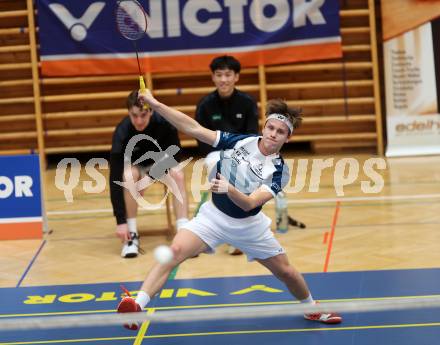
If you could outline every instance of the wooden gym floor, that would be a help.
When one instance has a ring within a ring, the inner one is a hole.
[[[286,249],[291,261],[311,282],[312,291],[321,299],[342,299],[374,295],[375,291],[346,290],[351,282],[371,276],[373,281],[387,279],[387,288],[378,296],[438,295],[440,251],[439,213],[440,199],[440,157],[395,158],[386,160],[386,169],[377,170],[385,183],[379,193],[365,194],[360,186],[362,181],[371,181],[363,171],[364,164],[370,155],[323,157],[295,157],[294,174],[297,174],[297,159],[308,159],[305,187],[297,193],[289,193],[289,214],[307,225],[306,229],[291,228],[286,234],[276,235]],[[49,231],[42,240],[4,241],[0,243],[0,287],[3,293],[6,313],[19,312],[21,303],[13,301],[21,294],[43,295],[54,292],[77,303],[92,295],[97,288],[106,301],[105,309],[115,308],[117,286],[122,281],[134,289],[138,287],[152,263],[152,251],[156,245],[168,242],[161,236],[141,238],[141,245],[147,253],[135,259],[122,259],[119,255],[121,245],[114,235],[115,222],[112,216],[108,188],[100,194],[86,194],[81,187],[82,183],[90,178],[82,172],[79,185],[74,191],[73,203],[67,202],[62,191],[56,187],[54,167],[46,172],[45,189]],[[221,247],[215,255],[202,255],[179,266],[170,287],[185,285],[192,279],[196,288],[208,280],[212,286],[235,283],[242,278],[244,287],[269,279],[268,284],[277,284],[264,268],[255,263],[248,263],[244,256],[234,257],[227,255],[225,247]],[[358,161],[361,173],[353,182],[343,188],[344,196],[338,195],[335,188],[336,164],[342,162],[345,157]],[[150,342],[161,337],[180,343],[175,334],[162,335],[163,329],[156,329],[142,335],[124,334],[115,338],[119,330],[106,340],[140,344],[144,338]],[[371,342],[375,336],[390,343],[399,338],[399,345],[411,340],[398,331],[390,333],[368,333],[364,336],[360,330],[355,345]],[[141,211],[138,222],[139,227],[146,230],[165,224],[164,209],[154,212]],[[308,191],[312,177],[311,166],[314,159],[333,159],[332,167],[323,171],[317,191]],[[425,320],[431,326],[428,333],[417,326],[417,343],[428,344],[439,334],[438,320]],[[37,343],[81,342],[81,337],[72,340],[64,333],[53,335],[55,341],[43,334]],[[191,174],[193,163],[185,169],[192,215],[197,205],[197,199],[191,194]],[[16,336],[5,333],[7,344],[36,343],[35,333],[31,333],[18,342]],[[150,201],[160,198],[163,188],[154,185],[147,195]],[[328,343],[340,343],[341,339],[353,339],[353,335],[337,332],[343,337],[331,336]],[[400,291],[401,284],[411,287],[419,275],[424,276],[411,291]],[[327,291],[320,282],[327,278],[337,290]],[[236,339],[246,345],[259,331],[250,331],[249,337]],[[102,343],[102,338],[88,334],[86,343]],[[263,210],[274,219],[274,203],[269,203]],[[303,324],[288,332],[305,332],[309,326]],[[413,328],[421,320],[384,321],[410,323]],[[310,340],[305,333],[305,338],[294,338],[305,343],[314,343],[314,335]],[[357,315],[347,327],[359,327]],[[224,343],[225,338],[213,339],[214,343]],[[236,334],[226,327],[222,334]],[[190,336],[189,342],[204,340]],[[394,279],[400,282],[397,287],[392,287]],[[65,295],[71,291],[84,294]],[[383,326],[369,325],[373,330]],[[270,319],[263,323],[270,328]],[[108,171],[102,170],[103,175],[108,176]],[[293,340],[286,337],[286,344]]]
[[[301,272],[346,271],[425,268],[439,267],[440,257],[440,170],[440,156],[386,159],[387,167],[383,170],[377,170],[385,180],[381,193],[366,194],[361,191],[361,181],[372,181],[362,172],[354,183],[344,187],[344,196],[340,197],[336,194],[334,186],[335,164],[348,156],[334,156],[333,167],[323,171],[318,192],[308,192],[307,188],[311,175],[312,159],[327,159],[331,157],[294,157],[298,159],[309,159],[305,188],[297,193],[289,193],[289,214],[305,223],[308,227],[303,230],[291,227],[288,233],[276,235],[287,251],[291,261]],[[84,174],[83,167],[79,186],[74,189],[74,199],[71,204],[66,201],[62,191],[55,187],[55,168],[51,168],[45,175],[46,206],[50,233],[45,235],[43,240],[7,241],[0,242],[0,287],[73,284],[142,280],[152,262],[152,251],[156,245],[167,242],[164,236],[142,237],[141,245],[147,253],[132,260],[125,260],[119,257],[121,246],[114,234],[115,222],[112,216],[108,188],[101,194],[86,194],[81,187],[82,182],[92,179]],[[247,263],[244,257],[231,257],[226,254],[226,248],[220,248],[215,255],[205,255],[180,265],[175,278],[194,278],[267,274],[266,270],[255,263]],[[145,229],[166,223],[164,210],[153,212],[141,211],[138,221],[139,227]],[[185,170],[192,214],[197,204],[190,190],[192,163]],[[163,192],[161,186],[152,186],[150,197],[155,198]],[[269,203],[264,210],[273,220],[274,214],[274,203]],[[356,157],[362,170],[363,162],[372,157],[365,155]],[[102,170],[102,174],[108,175],[108,171]]]

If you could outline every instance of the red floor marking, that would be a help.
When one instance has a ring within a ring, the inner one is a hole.
[[[324,234],[323,240],[323,244],[326,244],[328,239],[329,232],[327,230]]]
[[[330,256],[332,249],[333,242],[336,226],[337,221],[340,208],[340,201],[336,201],[336,207],[335,212],[333,218],[332,224],[329,241],[328,244],[327,252],[325,261],[324,266],[323,272],[327,272],[330,258]]]

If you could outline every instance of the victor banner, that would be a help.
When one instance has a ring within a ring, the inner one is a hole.
[[[149,25],[145,36],[137,41],[142,67],[145,72],[165,72],[206,70],[212,57],[221,54],[233,54],[246,66],[336,58],[342,56],[338,0],[139,0],[146,13]],[[121,36],[116,27],[114,10],[117,1],[72,0],[37,0],[41,66],[43,75],[54,76],[137,73],[137,66],[133,44]]]
[[[43,237],[44,221],[43,214],[44,210],[41,190],[39,156],[33,155],[0,156],[0,240],[34,239]]]

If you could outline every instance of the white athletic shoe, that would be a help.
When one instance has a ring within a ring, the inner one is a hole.
[[[126,258],[132,258],[136,257],[139,253],[139,235],[133,232],[130,232],[130,234],[131,240],[128,241],[124,243],[121,254],[121,257]]]

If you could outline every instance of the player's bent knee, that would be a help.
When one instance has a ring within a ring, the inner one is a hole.
[[[277,274],[278,279],[279,279],[284,282],[296,280],[297,278],[297,277],[294,270],[291,267],[287,266],[279,271]]]
[[[178,262],[180,262],[184,260],[185,258],[183,254],[182,246],[179,244],[173,244],[170,246],[173,252],[174,256],[174,260]]]

